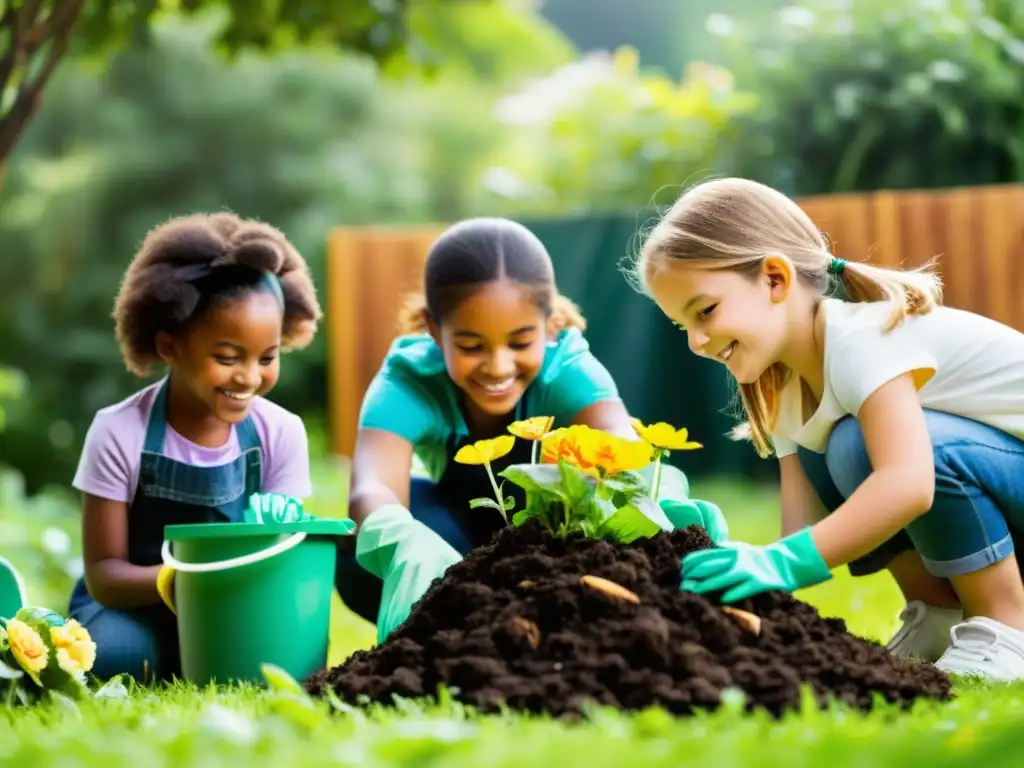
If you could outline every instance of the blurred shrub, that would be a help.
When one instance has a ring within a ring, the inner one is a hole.
[[[216,20],[186,23],[170,17],[156,27],[152,48],[118,55],[104,72],[69,64],[61,70],[7,170],[0,219],[0,331],[3,362],[24,371],[30,384],[24,397],[7,410],[7,428],[0,443],[0,460],[23,471],[30,492],[49,482],[70,483],[86,428],[96,410],[119,400],[143,384],[126,373],[114,340],[111,310],[122,273],[148,230],[171,216],[201,210],[228,209],[277,224],[308,258],[318,284],[323,287],[324,245],[328,229],[343,224],[448,220],[483,210],[478,180],[503,136],[489,113],[499,85],[473,80],[475,64],[470,51],[426,87],[420,79],[382,80],[371,62],[353,56],[295,51],[271,59],[244,55],[228,65],[210,46]],[[296,411],[314,416],[326,406],[324,332],[311,349],[285,358],[280,384],[271,397]],[[551,40],[543,40],[541,64],[561,59]],[[467,12],[450,20],[455,30],[475,21]],[[514,39],[521,49],[527,32],[521,24]],[[508,70],[523,75],[528,66],[521,60]]]
[[[738,116],[749,114],[757,103],[752,93],[736,89],[729,71],[701,63],[690,64],[681,83],[656,72],[642,72],[635,50],[621,47],[613,56],[591,55],[556,70],[550,76],[500,100],[495,113],[514,138],[485,177],[490,191],[512,210],[557,215],[632,209],[658,203],[657,194],[665,192],[670,200],[678,194],[681,185],[728,165],[734,126]]]
[[[79,515],[72,496],[55,488],[30,497],[26,495],[21,474],[8,468],[0,467],[0,554],[11,562],[24,579],[29,601],[33,604],[46,606],[58,611],[66,611],[73,583],[82,574]]]
[[[773,23],[747,27],[721,13],[708,18],[707,27],[720,40],[739,83],[759,94],[760,109],[744,126],[735,172],[761,179],[797,195],[888,188],[920,188],[1001,183],[1024,179],[1024,8],[1018,0],[810,0],[778,11]]]

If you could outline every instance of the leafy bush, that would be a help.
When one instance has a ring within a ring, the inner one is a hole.
[[[707,27],[719,37],[738,81],[758,94],[761,108],[745,123],[736,171],[801,195],[860,190],[993,184],[1024,179],[1024,14],[1014,0],[810,0],[777,12],[773,23],[750,28],[720,14],[709,18]]]
[[[271,222],[283,229],[307,258],[319,286],[324,286],[324,244],[328,230],[342,224],[447,220],[479,211],[478,180],[493,149],[503,140],[486,107],[493,87],[472,81],[472,51],[465,52],[466,63],[438,76],[429,89],[417,80],[382,81],[371,63],[356,57],[297,51],[272,58],[241,56],[229,65],[211,48],[216,20],[190,24],[170,17],[156,27],[150,51],[130,50],[114,59],[105,73],[67,63],[48,91],[47,100],[7,169],[0,219],[0,237],[6,258],[0,260],[0,332],[4,339],[3,361],[24,371],[30,384],[24,397],[6,411],[7,427],[0,445],[0,460],[23,471],[30,491],[50,482],[69,483],[91,415],[141,386],[125,371],[116,346],[110,314],[122,272],[148,230],[171,216],[201,210],[227,209]],[[286,359],[274,400],[313,417],[326,406],[325,333],[308,350]],[[475,18],[467,7],[451,19],[452,35]],[[558,60],[560,54],[546,41],[542,61]],[[529,29],[519,25],[515,41],[526,49]],[[482,109],[465,109],[468,93]],[[509,71],[523,73],[527,63],[518,61]]]
[[[652,194],[667,190],[674,199],[681,185],[728,165],[734,124],[739,116],[749,114],[757,103],[752,93],[736,89],[730,72],[705,64],[692,64],[681,82],[640,69],[636,51],[622,47],[613,56],[593,55],[565,66],[498,102],[496,116],[516,137],[486,176],[490,190],[513,210],[554,215],[633,209],[653,203]]]

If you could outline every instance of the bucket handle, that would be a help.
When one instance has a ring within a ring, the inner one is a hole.
[[[164,564],[178,571],[189,573],[204,573],[220,571],[257,563],[268,559],[296,547],[305,540],[307,533],[300,531],[281,541],[263,550],[217,562],[197,563],[186,563],[178,560],[170,553],[170,540],[164,540],[162,547],[161,554]]]

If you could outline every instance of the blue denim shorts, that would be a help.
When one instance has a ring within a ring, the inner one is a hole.
[[[962,417],[928,409],[924,410],[935,459],[935,496],[932,508],[871,553],[850,564],[851,574],[863,575],[883,570],[896,555],[916,548],[928,572],[944,578],[971,573],[1002,560],[1014,551],[1014,537],[1024,533],[1024,441],[990,426]],[[859,423],[850,415],[835,424],[823,456],[800,447],[797,453],[807,476],[830,514],[854,492],[872,471]]]

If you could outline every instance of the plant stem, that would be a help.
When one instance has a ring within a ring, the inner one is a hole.
[[[538,450],[539,440],[534,440],[531,451],[531,464],[537,464],[537,454]]]
[[[507,526],[508,524],[508,520],[503,499],[497,484],[489,462],[484,464],[486,470],[499,505],[499,510]]]
[[[661,476],[662,472],[662,464],[663,452],[659,449],[658,449],[650,492],[652,500],[657,500],[660,489]]]

